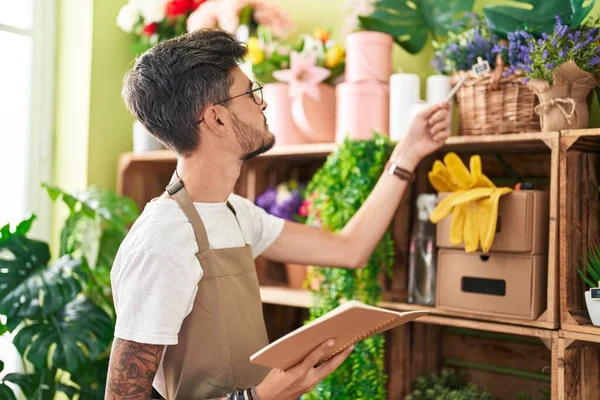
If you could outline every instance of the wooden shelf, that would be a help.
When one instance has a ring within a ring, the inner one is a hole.
[[[590,342],[600,343],[600,327],[592,325],[562,325],[559,335],[560,337],[568,339],[575,340]]]
[[[528,149],[532,147],[544,148],[544,142],[559,137],[559,132],[534,132],[526,133],[495,135],[467,136],[453,136],[449,138],[444,146],[440,151],[453,151],[505,147]],[[284,145],[278,146],[259,156],[259,158],[301,157],[310,156],[324,157],[333,152],[338,147],[338,143],[318,143],[314,144]],[[157,150],[141,153],[130,152],[121,154],[121,162],[127,164],[133,162],[173,162],[177,160],[175,154],[169,150]],[[580,131],[567,131],[566,135],[573,136],[600,135],[600,129],[582,130],[589,133],[585,134]]]
[[[444,310],[433,307],[403,303],[384,301],[379,304],[380,307],[400,311],[429,310],[431,314],[419,319],[418,322],[480,330],[503,333],[544,338],[552,338],[557,332],[549,329],[557,328],[549,323],[542,321],[517,320],[513,318],[490,317],[489,322],[480,320],[485,317]],[[311,304],[311,292],[304,290],[298,290],[280,286],[261,286],[261,295],[263,303],[302,308],[309,308]]]

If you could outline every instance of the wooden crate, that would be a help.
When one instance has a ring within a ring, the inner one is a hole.
[[[468,167],[470,155],[479,154],[482,160],[483,172],[500,185],[512,186],[516,183],[502,166],[504,162],[519,176],[533,179],[537,189],[548,190],[550,194],[549,217],[549,248],[547,274],[546,311],[535,320],[531,321],[501,316],[487,316],[473,313],[440,309],[433,307],[427,307],[434,314],[552,329],[559,327],[558,280],[558,267],[557,263],[558,249],[557,233],[559,157],[559,132],[546,133],[502,135],[479,137],[471,136],[451,137],[439,152],[421,162],[416,172],[417,177],[410,198],[403,201],[397,213],[393,229],[397,252],[394,281],[390,283],[384,295],[384,306],[400,310],[409,310],[423,308],[419,305],[407,304],[407,251],[409,243],[411,215],[415,213],[410,207],[418,193],[436,193],[428,181],[427,175],[436,159],[442,159],[447,152],[456,152]]]
[[[600,327],[591,326],[583,295],[585,288],[584,283],[578,275],[577,268],[581,266],[581,258],[587,251],[589,244],[600,241],[600,197],[599,193],[600,175],[600,130],[563,131],[560,140],[560,281],[561,330],[600,335]]]
[[[555,344],[556,348],[553,352],[553,364],[557,364],[557,388],[558,390],[556,398],[560,400],[596,400],[600,399],[600,335],[566,331],[561,330],[558,339]]]

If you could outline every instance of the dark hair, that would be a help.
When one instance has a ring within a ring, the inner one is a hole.
[[[242,61],[247,52],[247,47],[227,32],[216,29],[201,29],[158,44],[149,50],[136,60],[135,66],[125,75],[122,94],[127,107],[132,113],[152,134],[178,154],[184,155],[194,150],[198,146],[199,137],[195,123],[200,117],[199,113],[208,104],[220,101],[229,97],[229,89],[232,83],[229,71]]]

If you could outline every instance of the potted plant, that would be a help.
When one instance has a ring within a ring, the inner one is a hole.
[[[259,28],[257,37],[251,37],[248,43],[249,59],[252,64],[252,72],[255,78],[264,85],[264,96],[269,106],[266,111],[267,119],[272,130],[277,136],[277,144],[285,144],[333,142],[335,134],[335,92],[334,85],[339,77],[343,74],[345,65],[345,52],[342,46],[330,38],[329,32],[319,29],[314,35],[302,34],[296,42],[292,44],[277,40],[268,29]]]
[[[61,231],[59,257],[52,263],[48,244],[29,238],[28,233],[36,216],[29,217],[13,228],[6,224],[0,230],[0,314],[6,316],[6,325],[0,327],[0,332],[6,329],[12,336],[14,345],[23,359],[27,360],[25,373],[8,373],[3,380],[19,387],[27,399],[54,399],[57,392],[62,392],[70,398],[103,399],[108,367],[108,357],[114,330],[115,313],[110,290],[110,270],[119,246],[129,226],[138,215],[137,206],[129,199],[121,198],[113,193],[92,187],[85,191],[70,194],[50,185],[44,185],[54,201],[61,199],[70,211]],[[5,385],[0,383],[0,397],[11,399]]]
[[[269,214],[291,221],[304,222],[305,218],[301,215],[304,195],[304,186],[294,180],[290,180],[271,187],[257,197],[255,203]],[[296,289],[302,289],[307,275],[307,266],[291,263],[285,265],[288,281],[288,287]]]
[[[585,293],[586,306],[593,325],[600,326],[600,299],[592,298],[591,290],[600,287],[600,246],[597,244],[592,244],[589,248],[586,256],[582,261],[584,268],[582,269],[577,269],[579,275],[588,287],[588,289]]]
[[[523,30],[508,35],[509,41],[508,51],[511,62],[511,71],[523,71],[525,78],[539,98],[540,103],[534,111],[541,116],[541,126],[543,131],[588,128],[589,112],[588,95],[597,85],[598,67],[600,63],[600,48],[598,44],[600,37],[600,30],[597,19],[591,20],[578,27],[573,27],[563,24],[560,17],[556,15],[556,23],[553,33],[543,35],[538,39]]]

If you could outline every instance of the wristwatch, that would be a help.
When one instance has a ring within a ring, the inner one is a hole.
[[[399,166],[395,162],[389,161],[386,165],[385,169],[389,175],[395,175],[401,179],[411,182],[415,180],[415,173],[408,170]]]

